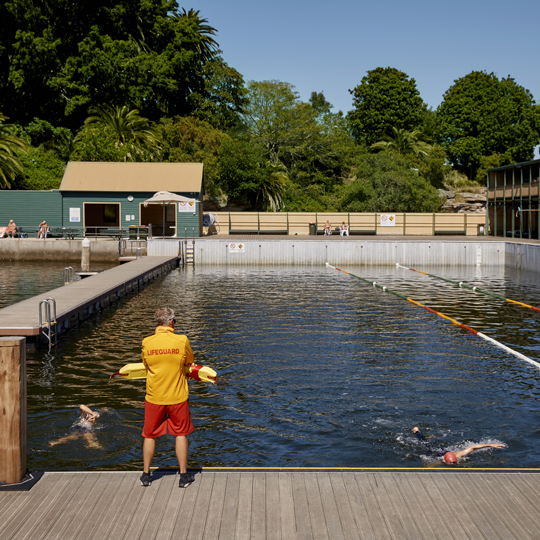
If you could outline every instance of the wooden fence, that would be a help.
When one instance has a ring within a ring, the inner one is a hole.
[[[216,218],[216,224],[204,232],[223,234],[273,234],[296,235],[323,234],[325,224],[327,219],[332,226],[333,234],[339,234],[339,227],[343,222],[348,225],[350,235],[391,235],[422,236],[445,235],[464,235],[469,236],[484,235],[486,215],[474,213],[398,213],[394,214],[372,213],[317,213],[229,212],[211,212]],[[310,224],[314,224],[310,232]]]

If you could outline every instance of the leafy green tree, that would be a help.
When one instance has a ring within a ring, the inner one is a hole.
[[[343,189],[343,193],[340,202],[340,210],[350,212],[431,212],[436,211],[440,208],[441,202],[437,190],[426,180],[417,174],[408,161],[394,154],[382,152],[378,154],[367,154],[360,157],[357,164],[356,179],[353,183]]]
[[[70,157],[71,161],[95,161],[118,162],[125,162],[133,159],[132,148],[128,145],[119,145],[116,134],[112,128],[102,123],[97,123],[83,126],[77,134],[73,142],[73,151]],[[151,159],[143,154],[141,158],[146,157],[145,161],[151,161]],[[136,158],[140,154],[135,154]]]
[[[214,38],[216,31],[196,10],[180,11],[176,0],[103,0],[94,3],[82,2],[27,0],[10,0],[0,6],[0,108],[11,110],[13,120],[26,125],[34,117],[46,120],[54,125],[65,125],[74,130],[81,125],[90,107],[106,103],[115,106],[127,105],[131,108],[137,108],[148,118],[157,121],[164,115],[189,115],[196,106],[189,98],[195,92],[205,99],[209,97],[204,66],[219,57],[218,44]]]
[[[14,135],[12,127],[4,123],[8,118],[4,115],[0,113],[0,188],[10,188],[10,182],[14,180],[17,175],[23,173],[23,166],[19,154],[25,154],[28,150],[28,145],[26,141]]]
[[[379,68],[368,71],[368,75],[362,78],[361,83],[349,92],[353,95],[353,110],[349,112],[348,117],[353,135],[357,141],[369,146],[381,140],[384,135],[391,135],[391,128],[413,131],[419,127],[423,119],[425,106],[416,87],[416,82],[406,74],[394,68]]]
[[[226,139],[219,150],[219,163],[220,181],[229,198],[249,205],[252,210],[269,210],[278,211],[282,206],[287,182],[287,178],[283,171],[280,167],[271,165],[266,157],[264,148],[257,144],[247,140],[235,139]]]
[[[214,128],[208,123],[193,117],[175,117],[171,119],[162,119],[160,126],[160,137],[162,141],[162,160],[168,162],[181,162],[204,163],[204,170],[203,174],[205,195],[219,200],[224,196],[219,181],[219,152],[222,144],[231,138],[228,135]]]
[[[248,136],[255,142],[265,148],[267,157],[272,165],[283,167],[292,182],[304,186],[323,182],[327,191],[331,190],[336,184],[340,184],[353,143],[346,129],[346,122],[340,114],[334,115],[319,108],[307,103],[301,103],[293,85],[279,81],[251,81],[248,85],[248,92],[249,101],[244,110],[243,117]]]
[[[437,110],[441,144],[454,168],[468,175],[470,179],[475,179],[481,158],[495,154],[501,155],[501,164],[531,160],[534,154],[534,148],[540,141],[540,110],[529,91],[519,85],[510,77],[499,80],[493,73],[474,71],[458,80],[445,92],[443,101]]]
[[[207,122],[215,128],[230,133],[236,133],[240,131],[242,123],[241,115],[247,102],[247,92],[242,75],[228,65],[220,58],[209,61],[203,66],[200,74],[204,81],[204,93],[192,92],[189,97],[192,110],[191,115]]]
[[[434,145],[428,150],[427,155],[417,159],[414,163],[419,175],[424,178],[437,189],[443,189],[446,175],[452,170],[450,165],[446,163],[448,162],[443,148],[438,145]]]
[[[132,153],[141,155],[145,151],[152,153],[157,153],[160,149],[159,142],[159,137],[154,126],[151,125],[148,119],[141,117],[137,109],[129,110],[127,106],[119,107],[113,107],[106,105],[102,105],[93,108],[89,111],[93,114],[86,119],[85,125],[100,123],[110,128],[116,139],[116,146],[121,147],[126,145],[131,147]]]
[[[421,134],[419,130],[415,130],[411,132],[403,129],[392,127],[392,136],[388,135],[383,135],[383,140],[375,143],[370,146],[370,150],[374,151],[378,151],[382,150],[387,151],[392,151],[404,156],[424,157],[428,155],[429,145],[419,140]]]
[[[213,38],[217,33],[216,29],[207,24],[208,20],[199,16],[200,11],[191,9],[188,12],[184,7],[178,17],[188,20],[192,28],[199,38],[195,45],[195,49],[201,58],[206,61],[212,60],[219,48],[218,44]]]
[[[58,189],[61,183],[65,169],[66,162],[58,156],[54,150],[46,150],[43,146],[37,147],[29,147],[28,153],[21,156],[21,161],[24,171],[16,177],[15,182],[17,189],[32,190],[45,190]]]

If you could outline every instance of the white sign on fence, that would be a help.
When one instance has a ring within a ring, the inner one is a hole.
[[[69,212],[70,218],[70,222],[80,222],[80,208],[70,208]]]
[[[179,202],[178,205],[178,212],[185,212],[196,213],[196,201],[191,201],[189,202]]]
[[[396,219],[396,215],[394,214],[381,214],[380,217],[380,226],[383,227],[395,227]]]
[[[242,244],[229,243],[229,253],[244,253],[245,251],[245,246]]]

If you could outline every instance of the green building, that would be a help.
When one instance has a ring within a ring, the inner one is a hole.
[[[487,212],[488,230],[490,235],[503,237],[540,239],[539,216],[539,195],[540,159],[491,169],[487,172]]]
[[[18,226],[29,227],[36,226],[44,219],[52,227],[83,227],[87,235],[97,234],[104,229],[125,228],[131,226],[150,226],[153,235],[170,237],[199,236],[202,230],[203,163],[122,163],[100,162],[69,162],[59,190],[45,191],[0,191],[0,225],[7,224],[12,218]],[[167,191],[197,201],[166,204],[156,203],[144,204],[158,191]]]

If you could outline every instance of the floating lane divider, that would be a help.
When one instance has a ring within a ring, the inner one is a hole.
[[[417,306],[425,309],[430,312],[435,314],[442,318],[447,320],[454,324],[487,341],[513,355],[533,365],[538,368],[540,368],[540,363],[537,362],[492,338],[440,312],[439,312],[390,289],[376,282],[372,282],[366,279],[326,263],[326,266],[349,275],[383,290],[401,298]]]
[[[531,309],[540,312],[540,308],[517,301],[486,291],[475,286],[471,286],[457,281],[452,280],[411,268],[402,265],[396,262],[396,266],[401,268],[425,275],[434,278],[451,283],[460,287],[464,288],[490,296],[507,302],[514,305]]]

